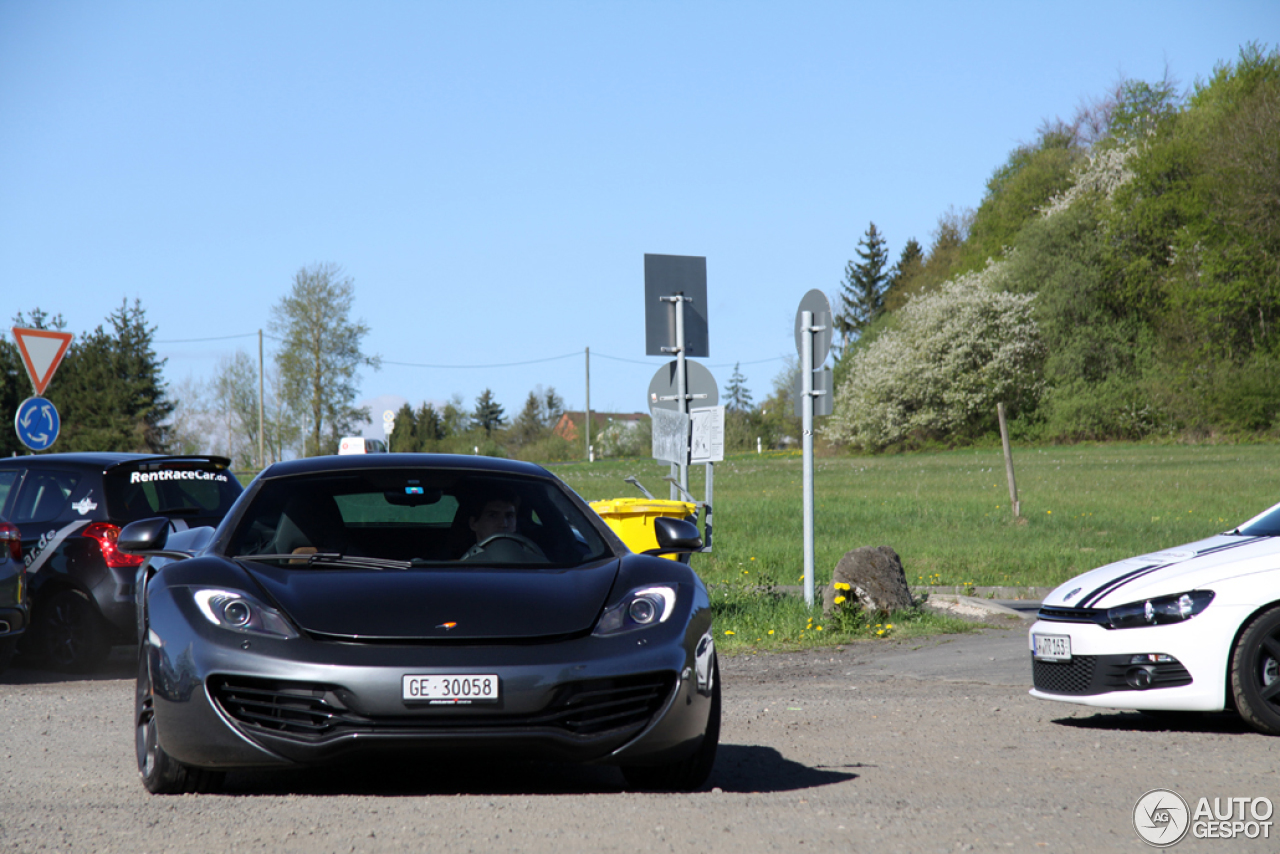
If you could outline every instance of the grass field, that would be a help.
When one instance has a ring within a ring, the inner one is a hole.
[[[1085,570],[1129,556],[1195,540],[1231,528],[1280,500],[1280,445],[1185,445],[1107,444],[1013,450],[1023,519],[1013,520],[1000,447],[888,456],[819,458],[815,465],[815,562],[818,585],[828,584],[835,564],[846,551],[862,545],[889,545],[899,553],[911,585],[968,585],[1054,586]],[[797,453],[735,455],[716,466],[714,484],[714,553],[694,557],[693,566],[708,583],[735,590],[745,585],[798,584],[802,573],[802,457]],[[667,466],[648,459],[557,465],[553,470],[588,500],[639,495],[623,478],[634,473],[656,496],[665,498]],[[690,469],[692,493],[703,496],[702,466]],[[803,609],[787,618],[788,625],[808,621]]]

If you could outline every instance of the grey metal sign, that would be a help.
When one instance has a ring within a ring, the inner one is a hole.
[[[834,401],[833,384],[833,375],[831,369],[825,368],[813,371],[813,388],[815,392],[824,392],[813,397],[813,416],[818,417],[832,414]],[[802,377],[801,373],[797,372],[793,384],[794,414],[798,417],[803,417],[803,404]]]
[[[691,421],[690,464],[703,464],[724,461],[725,407],[721,406],[692,408],[689,414]]]
[[[714,406],[718,404],[719,395],[715,379],[709,370],[700,363],[686,360],[686,392],[691,398],[688,403],[690,408]],[[678,391],[677,362],[673,360],[658,369],[651,381],[648,392],[648,403],[651,409],[656,408],[679,410]]]
[[[690,416],[684,413],[654,407],[651,411],[652,419],[652,455],[654,459],[683,465],[687,464],[689,456]]]
[[[645,291],[646,355],[672,355],[677,345],[675,303],[662,298],[680,294],[686,298],[683,304],[684,345],[686,357],[709,357],[706,257],[700,256],[684,256],[645,254]]]
[[[833,319],[829,301],[823,290],[811,289],[802,299],[796,313],[794,324],[797,353],[802,356],[803,342],[801,324],[802,313],[808,311],[812,313],[812,327],[825,327],[813,334],[813,364],[819,367],[826,359],[831,346]]]

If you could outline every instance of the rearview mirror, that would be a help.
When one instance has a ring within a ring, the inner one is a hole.
[[[163,550],[166,544],[170,526],[170,519],[163,517],[158,517],[131,522],[120,531],[116,545],[119,550],[126,553],[131,553]]]
[[[658,549],[646,550],[646,554],[665,552],[695,552],[701,550],[703,543],[697,526],[689,520],[672,517],[660,516],[654,519],[654,530],[658,545]]]

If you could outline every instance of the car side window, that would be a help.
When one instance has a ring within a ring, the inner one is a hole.
[[[13,522],[20,524],[52,521],[62,514],[71,493],[81,478],[80,473],[60,471],[33,471],[28,474],[18,495],[13,514]]]
[[[5,470],[0,472],[0,515],[2,515],[11,491],[18,478],[19,471],[15,470]]]

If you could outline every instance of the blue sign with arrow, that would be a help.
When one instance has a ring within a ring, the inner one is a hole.
[[[33,397],[25,400],[18,408],[15,418],[15,428],[18,438],[25,446],[34,451],[43,451],[49,448],[57,438],[60,428],[60,419],[54,404],[49,400],[39,397]]]

